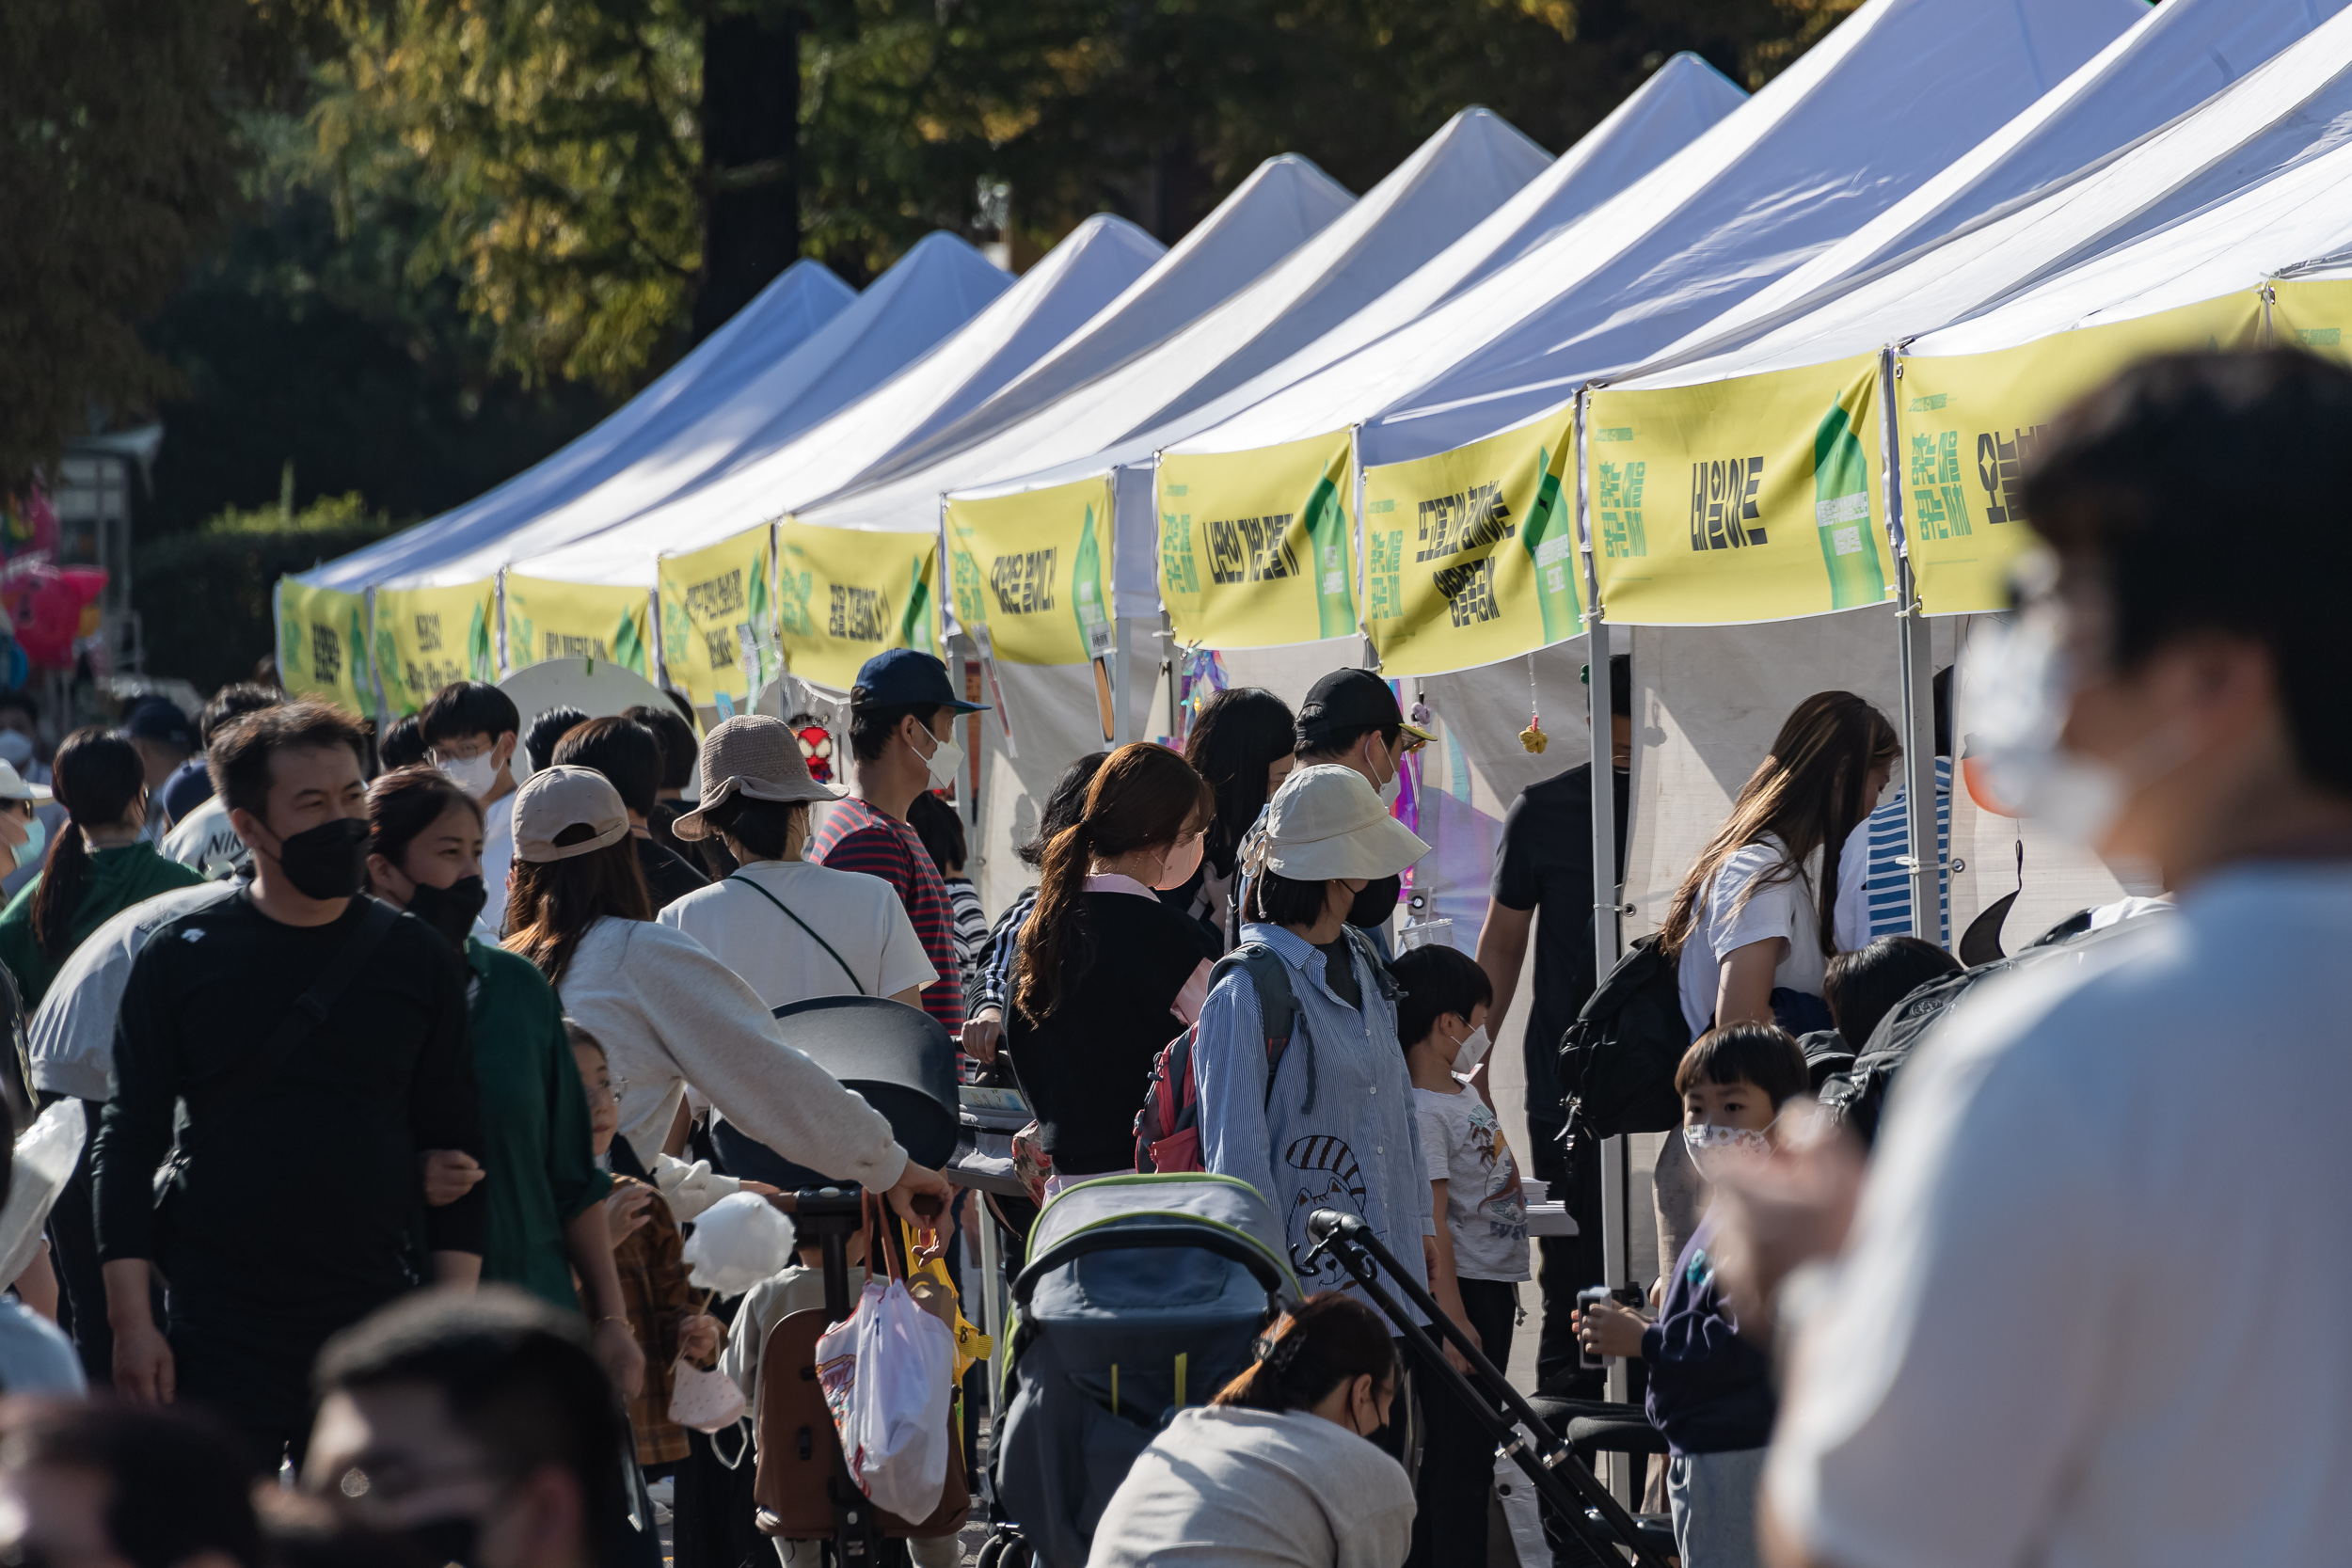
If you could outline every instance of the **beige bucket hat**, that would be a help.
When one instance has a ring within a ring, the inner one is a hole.
[[[717,724],[705,736],[700,753],[701,798],[696,810],[679,816],[672,829],[681,840],[701,840],[715,832],[703,821],[705,814],[739,794],[750,799],[787,803],[842,800],[842,794],[812,780],[797,732],[780,720],[763,715],[738,715]]]

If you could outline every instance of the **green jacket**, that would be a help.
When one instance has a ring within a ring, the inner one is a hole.
[[[612,1179],[596,1165],[584,1094],[563,1026],[563,1012],[555,992],[530,961],[469,937],[464,954],[471,974],[469,1011],[486,1171],[486,1209],[482,1279],[513,1284],[565,1309],[579,1309],[563,1228],[567,1223],[607,1195]]]
[[[91,856],[90,873],[70,927],[70,945],[54,961],[42,953],[32,927],[31,913],[35,897],[45,879],[45,870],[22,887],[0,913],[0,958],[16,980],[28,1014],[38,1007],[66,958],[102,924],[132,906],[161,894],[199,883],[204,879],[197,870],[161,857],[151,843],[143,840],[125,846],[96,850]]]

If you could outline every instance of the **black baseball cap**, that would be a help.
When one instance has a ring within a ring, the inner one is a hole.
[[[857,674],[851,706],[870,708],[907,705],[945,705],[960,713],[988,710],[989,705],[967,702],[955,694],[944,663],[937,657],[910,648],[890,649],[865,661]]]
[[[191,752],[197,748],[198,741],[195,723],[168,698],[151,695],[136,700],[123,717],[122,733],[131,737],[158,740]]]
[[[1386,682],[1372,671],[1358,668],[1335,671],[1319,679],[1310,690],[1295,716],[1295,734],[1300,744],[1314,748],[1328,736],[1350,731],[1395,726],[1421,743],[1432,738],[1425,730],[1406,722],[1398,700]]]

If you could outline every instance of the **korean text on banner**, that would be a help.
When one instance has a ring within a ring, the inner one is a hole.
[[[2298,347],[2341,364],[2352,364],[2352,278],[2327,278],[2309,280],[2282,280],[2273,285],[2275,299],[2272,309],[2271,341],[2280,345]]]
[[[939,652],[936,580],[937,534],[817,527],[787,520],[780,526],[779,617],[785,662],[797,677],[827,689],[848,692],[865,660],[890,648],[909,647],[936,656]]]
[[[1234,454],[1163,454],[1157,475],[1161,594],[1176,637],[1183,643],[1232,648],[1278,645],[1348,636],[1358,632],[1350,436],[1342,433]]]
[[[1364,479],[1365,612],[1383,674],[1396,676],[1436,673],[1491,663],[1582,633],[1581,566],[1576,548],[1573,483],[1568,483],[1573,410],[1562,410],[1532,424],[1422,460],[1365,469]]]
[[[1792,618],[1880,603],[1895,594],[1883,529],[1878,358],[1871,356],[1673,389],[1595,390],[1588,404],[1591,524],[1601,603],[1608,621],[1636,624],[1732,624]]]
[[[764,523],[703,550],[661,558],[658,565],[664,675],[699,707],[716,707],[723,693],[737,710],[748,712],[752,696],[780,670],[772,586],[771,533]]]
[[[1105,477],[1009,495],[974,499],[949,498],[946,521],[956,616],[966,628],[987,626],[996,659],[1041,666],[1076,664],[1109,655],[1113,645],[1109,593],[1113,529],[1111,482]]]
[[[278,586],[278,661],[281,682],[290,692],[322,698],[358,716],[373,714],[377,707],[371,669],[367,602],[363,595],[307,587],[291,578],[283,578]]]
[[[1921,605],[1929,614],[1996,611],[2010,607],[2010,565],[2033,544],[2019,503],[2022,479],[2051,420],[2072,402],[2137,357],[2175,350],[2251,346],[2261,332],[2261,300],[2251,291],[2146,317],[2060,333],[2009,349],[1975,355],[1901,358],[1896,388],[1903,467],[1904,530]]]
[[[373,625],[376,670],[388,715],[417,713],[437,690],[454,682],[471,680],[495,684],[499,677],[495,641],[496,580],[488,579],[457,587],[376,591]]]
[[[575,584],[508,574],[505,583],[509,665],[515,670],[558,657],[581,657],[618,664],[650,679],[649,599],[644,588]]]

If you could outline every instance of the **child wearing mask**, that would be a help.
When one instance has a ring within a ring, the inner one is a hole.
[[[1491,1362],[1506,1365],[1518,1308],[1517,1282],[1530,1277],[1530,1253],[1519,1176],[1494,1110],[1466,1081],[1486,1053],[1491,982],[1474,958],[1448,946],[1431,945],[1407,951],[1389,965],[1399,985],[1398,1029],[1412,1083],[1421,1144],[1436,1228],[1429,1269],[1431,1293]],[[1427,1424],[1412,1561],[1485,1562],[1493,1446],[1479,1418],[1446,1388],[1432,1385],[1422,1400]],[[1469,1363],[1448,1346],[1448,1359],[1466,1371]]]
[[[1683,1568],[1747,1568],[1760,1561],[1756,1528],[1757,1491],[1776,1411],[1770,1346],[1742,1337],[1728,1300],[1719,1291],[1709,1253],[1715,1227],[1711,1216],[1702,1220],[1669,1277],[1659,1322],[1651,1323],[1615,1304],[1599,1304],[1578,1316],[1579,1341],[1594,1354],[1639,1357],[1648,1365],[1647,1415],[1668,1440],[1667,1490]],[[1724,1158],[1769,1149],[1781,1105],[1809,1086],[1805,1061],[1793,1037],[1773,1024],[1740,1023],[1709,1031],[1691,1046],[1677,1068],[1676,1082],[1685,1104],[1684,1142],[1702,1177]]]
[[[649,1480],[659,1478],[690,1455],[685,1429],[668,1417],[675,1364],[681,1355],[707,1369],[720,1351],[723,1331],[719,1320],[695,1308],[682,1258],[682,1239],[676,1221],[652,1187],[629,1176],[617,1176],[607,1210],[628,1323],[643,1350],[645,1366],[642,1390],[628,1401],[638,1462]],[[567,1019],[564,1024],[588,1103],[592,1148],[600,1165],[609,1166],[619,1124],[618,1100],[603,1047],[588,1031]]]

